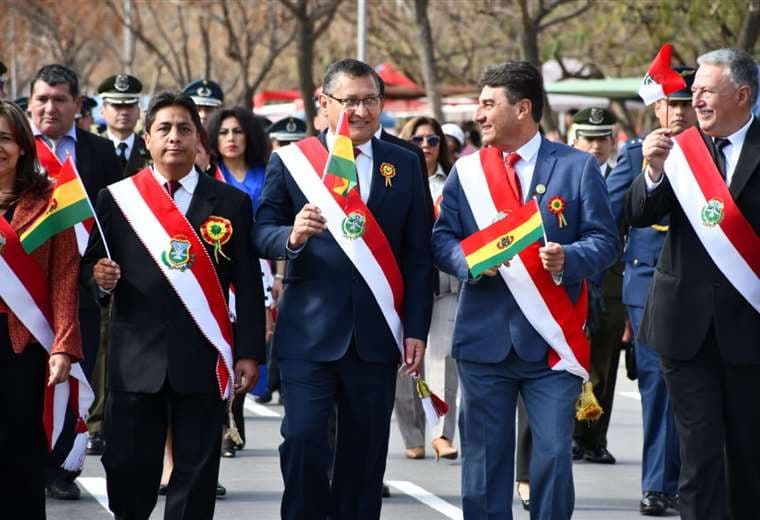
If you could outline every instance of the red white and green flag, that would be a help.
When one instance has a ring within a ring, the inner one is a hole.
[[[667,43],[662,46],[649,68],[639,88],[639,95],[647,106],[659,100],[668,97],[673,93],[686,87],[686,83],[683,77],[673,69],[671,63],[672,45]]]
[[[350,130],[348,116],[345,111],[340,113],[335,136],[335,142],[329,154],[323,175],[323,180],[329,189],[340,196],[347,197],[349,192],[354,188],[358,186],[358,181],[353,146],[350,135]]]
[[[500,265],[516,256],[532,244],[544,236],[544,231],[540,213],[536,200],[532,199],[523,206],[487,227],[469,236],[460,242],[469,269],[473,277],[477,277],[487,270]]]

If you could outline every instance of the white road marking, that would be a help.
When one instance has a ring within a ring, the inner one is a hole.
[[[244,408],[250,412],[256,415],[264,417],[281,417],[281,414],[271,408],[262,405],[255,402],[254,398],[250,395],[246,395],[244,404]]]
[[[640,393],[636,392],[620,392],[619,394],[625,397],[627,397],[636,400],[641,400],[641,396]]]
[[[95,499],[112,517],[113,513],[109,510],[106,486],[106,479],[101,477],[80,477],[75,480]]]
[[[417,485],[409,481],[404,481],[388,480],[386,483],[427,506],[439,512],[448,518],[454,520],[463,520],[463,514],[462,510],[454,506]]]

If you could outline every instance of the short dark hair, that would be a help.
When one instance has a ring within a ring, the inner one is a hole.
[[[145,116],[144,125],[144,131],[150,133],[151,127],[155,120],[157,112],[164,108],[172,106],[178,106],[186,109],[189,113],[198,133],[202,131],[202,125],[196,105],[191,98],[182,92],[172,91],[165,91],[156,95],[151,101]]]
[[[15,184],[13,188],[16,197],[28,194],[34,197],[44,197],[51,188],[49,179],[37,160],[35,140],[27,117],[22,109],[9,101],[0,100],[0,116],[6,120],[10,129],[15,142],[23,152],[19,157],[16,167],[16,175]]]
[[[252,112],[240,106],[224,109],[214,113],[208,123],[209,146],[212,156],[217,162],[221,162],[223,158],[220,153],[218,139],[221,125],[225,119],[232,117],[236,119],[242,128],[245,135],[245,161],[247,167],[262,167],[266,165],[272,150],[271,142],[263,128],[262,122],[256,118]]]
[[[378,95],[383,96],[384,92],[384,86],[383,81],[374,69],[369,65],[361,61],[349,58],[332,63],[328,68],[325,74],[322,84],[322,92],[329,94],[334,91],[335,84],[339,76],[344,74],[354,78],[371,77],[377,88]]]
[[[32,79],[30,89],[30,96],[34,91],[34,87],[37,81],[40,80],[52,86],[63,84],[68,84],[70,93],[73,98],[79,97],[79,84],[77,75],[74,71],[60,64],[49,64],[40,68]]]
[[[528,99],[531,103],[531,110],[532,118],[536,123],[540,122],[543,112],[544,92],[543,79],[539,70],[533,65],[526,61],[513,60],[500,64],[487,67],[482,74],[478,83],[481,89],[486,86],[494,88],[499,87],[504,88],[508,102],[514,104],[524,99]]]

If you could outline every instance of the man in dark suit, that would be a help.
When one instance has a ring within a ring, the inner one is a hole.
[[[143,86],[139,78],[126,74],[120,74],[107,77],[97,88],[103,102],[102,114],[106,122],[107,128],[103,136],[112,142],[120,164],[122,168],[122,177],[128,177],[141,170],[150,162],[149,153],[141,136],[136,134],[135,130],[140,114],[139,101]]]
[[[224,367],[231,368],[217,344],[202,326],[213,310],[211,290],[224,300],[232,283],[236,288],[236,320],[234,328],[235,391],[242,396],[257,380],[257,364],[264,361],[264,327],[263,294],[258,272],[249,266],[255,255],[250,245],[251,203],[245,194],[198,172],[193,165],[202,126],[194,104],[188,96],[166,92],[155,97],[146,115],[146,142],[155,166],[125,180],[99,194],[97,211],[112,258],[107,260],[100,236],[93,233],[82,266],[82,279],[103,297],[112,292],[113,301],[108,363],[109,396],[106,405],[106,446],[102,461],[107,475],[109,506],[118,519],[148,519],[157,499],[167,427],[172,429],[175,466],[168,487],[165,519],[207,519],[213,516],[221,443],[221,424],[226,402],[220,398],[224,377],[217,368],[222,359]],[[135,206],[122,203],[118,193],[139,181],[150,182],[151,192],[167,188],[179,212],[156,212],[156,221],[138,220],[130,211]],[[170,249],[159,262],[137,230],[164,226],[181,211],[189,222],[180,234],[171,234]],[[192,315],[187,302],[198,303],[198,296],[189,299],[184,276],[192,276],[200,285],[209,302],[206,315],[192,304]],[[207,276],[208,286],[193,267],[205,254],[219,281]],[[182,246],[188,236],[197,239],[206,251],[193,251]]]
[[[709,159],[695,163],[679,160],[686,152],[682,146],[675,155],[671,128],[655,129],[643,142],[643,158],[649,164],[633,183],[625,205],[630,224],[641,227],[656,224],[668,213],[671,225],[657,266],[638,337],[660,354],[665,380],[669,389],[681,444],[682,463],[679,487],[680,508],[682,519],[744,519],[757,517],[756,498],[760,493],[760,409],[752,399],[760,393],[760,304],[756,299],[760,285],[757,275],[740,285],[730,280],[742,267],[730,268],[738,257],[729,262],[716,251],[714,233],[744,219],[743,239],[756,240],[760,229],[760,125],[750,112],[758,93],[757,63],[746,52],[734,49],[721,49],[701,56],[692,89],[693,103],[702,133],[685,158],[701,153]],[[692,180],[685,185],[683,181],[698,172],[732,199],[739,211],[725,215],[725,200],[710,199],[706,205],[693,198],[678,198],[678,187],[696,186],[700,191],[706,188]],[[688,130],[677,137],[680,142],[687,134]],[[728,250],[733,246],[721,241]]]
[[[390,262],[396,262],[403,284],[403,317],[392,330],[382,311],[394,314],[385,301],[378,303],[375,283],[365,274],[373,262],[351,260],[343,250],[348,237],[334,229],[335,221],[326,222],[321,208],[309,202],[295,177],[303,173],[285,165],[300,148],[293,144],[279,150],[271,158],[252,236],[262,256],[273,259],[290,259],[273,340],[278,348],[286,414],[282,428],[281,465],[285,486],[281,510],[283,519],[378,519],[380,515],[382,478],[385,467],[397,369],[401,359],[398,348],[403,348],[408,372],[417,368],[423,356],[432,307],[430,240],[430,216],[427,212],[418,160],[405,150],[373,138],[380,110],[379,77],[369,65],[350,59],[331,64],[324,79],[320,103],[329,120],[329,130],[320,136],[321,142],[309,142],[326,155],[324,148],[332,149],[340,112],[345,110],[355,154],[359,194],[386,237]],[[338,427],[333,478],[328,480],[328,419],[336,403]],[[351,244],[367,248],[361,230]],[[318,183],[318,194],[327,189]]]
[[[459,159],[445,183],[440,213],[433,232],[433,254],[437,267],[463,281],[453,336],[452,357],[456,359],[463,398],[460,419],[462,454],[462,499],[465,518],[511,519],[512,501],[504,496],[513,488],[515,415],[518,393],[523,399],[533,434],[533,447],[530,468],[530,509],[532,519],[570,519],[574,506],[571,446],[575,407],[583,378],[588,379],[588,350],[579,316],[559,334],[547,303],[565,305],[561,312],[570,313],[580,297],[583,280],[609,267],[619,257],[619,244],[604,183],[596,159],[589,154],[547,140],[538,132],[543,108],[543,84],[539,70],[527,62],[513,61],[487,68],[481,77],[481,92],[475,118],[483,132],[484,150]],[[535,196],[549,241],[541,247],[533,246],[507,265],[492,268],[474,280],[459,242],[515,209]],[[560,341],[566,341],[561,362],[551,363],[550,347],[560,356]],[[514,199],[498,205],[491,193]],[[532,271],[528,272],[522,259],[532,262]],[[537,285],[530,280],[542,280],[541,297]],[[565,338],[575,336],[574,349]],[[551,346],[544,337],[552,337]]]
[[[53,64],[42,67],[32,80],[28,110],[31,114],[33,132],[36,139],[40,139],[52,149],[60,162],[64,161],[69,154],[73,157],[90,201],[94,203],[98,192],[103,188],[120,179],[120,169],[112,146],[108,141],[75,126],[75,118],[80,108],[81,101],[77,76],[73,71],[60,65]],[[80,293],[80,321],[84,358],[82,365],[87,378],[91,377],[100,340],[100,311],[90,292],[83,287]],[[52,466],[48,473],[48,494],[54,498],[79,499],[80,492],[74,481],[75,475]],[[81,250],[86,242],[86,238],[78,236]]]
[[[645,228],[628,228],[624,218],[625,196],[631,184],[641,172],[643,164],[642,139],[638,138],[625,143],[615,167],[607,178],[607,183],[613,215],[618,223],[626,226],[627,238],[623,257],[625,262],[622,296],[634,334],[635,356],[639,391],[641,395],[643,432],[643,444],[640,512],[655,516],[663,515],[669,507],[677,507],[678,480],[680,469],[679,443],[671,405],[658,354],[637,335],[655,270],[668,230],[668,219],[666,215],[657,223]],[[676,135],[696,124],[696,114],[692,104],[692,86],[695,69],[690,67],[680,67],[675,69],[685,79],[686,87],[654,103],[654,113],[662,128],[668,128]]]

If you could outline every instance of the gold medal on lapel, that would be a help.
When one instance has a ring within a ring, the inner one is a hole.
[[[385,162],[380,165],[380,171],[381,175],[385,178],[385,184],[386,188],[392,187],[392,178],[395,177],[396,173],[395,167],[389,163]]]

